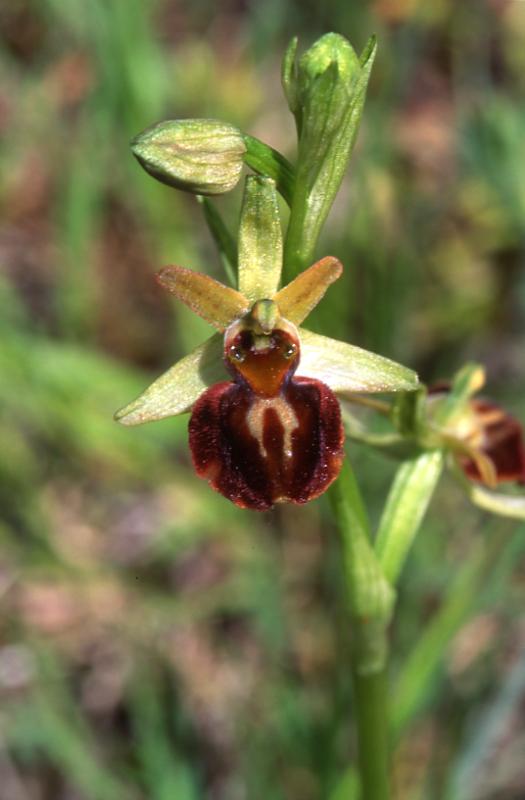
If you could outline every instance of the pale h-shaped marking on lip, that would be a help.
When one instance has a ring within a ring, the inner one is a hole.
[[[258,443],[262,457],[267,458],[267,450],[264,444],[264,418],[267,411],[273,409],[276,413],[283,428],[284,433],[283,452],[284,456],[289,459],[292,455],[292,436],[294,432],[299,426],[299,421],[293,408],[289,402],[282,396],[276,397],[264,398],[257,398],[253,403],[248,412],[246,419],[249,431],[252,436]]]

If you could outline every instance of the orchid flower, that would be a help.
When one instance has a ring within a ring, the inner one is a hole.
[[[279,288],[282,266],[282,235],[274,180],[252,175],[247,180],[239,232],[238,289],[228,287],[206,275],[178,266],[167,266],[157,274],[158,283],[218,330],[215,334],[159,377],[143,394],[116,414],[116,419],[124,425],[134,425],[190,412],[189,440],[195,471],[215,489],[239,506],[264,511],[278,502],[304,503],[322,494],[338,475],[343,461],[344,432],[337,395],[361,393],[412,391],[418,387],[418,378],[412,370],[358,347],[308,331],[300,326],[343,270],[339,261],[330,255],[313,264],[283,288]]]
[[[490,512],[525,520],[525,496],[516,494],[506,494],[496,491],[500,484],[514,483],[523,486],[525,482],[525,448],[522,425],[517,419],[490,399],[472,396],[485,385],[485,371],[478,365],[468,365],[458,373],[452,386],[445,384],[430,387],[426,400],[426,413],[431,429],[431,436],[437,434],[454,459],[455,470],[473,503]],[[451,407],[457,405],[452,413],[447,412],[447,405],[455,386],[459,401],[452,398]]]
[[[422,386],[416,393],[399,397],[391,404],[356,397],[346,397],[345,401],[369,406],[389,418],[398,432],[376,434],[369,432],[353,414],[348,402],[343,403],[343,415],[347,436],[402,460],[416,459],[425,452],[442,451],[455,475],[460,481],[472,502],[487,511],[516,519],[525,520],[525,496],[514,492],[506,493],[499,491],[500,484],[525,485],[525,444],[522,425],[519,420],[489,398],[475,396],[485,385],[485,370],[478,364],[466,364],[453,378],[452,382],[442,382],[426,388]],[[440,471],[436,461],[436,483]]]

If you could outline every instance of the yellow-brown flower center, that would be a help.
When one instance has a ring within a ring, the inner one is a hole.
[[[298,335],[293,325],[281,319],[271,331],[265,333],[248,319],[234,323],[227,332],[225,338],[224,355],[226,364],[235,379],[247,384],[254,393],[262,397],[275,397],[296,369],[299,361],[300,351]]]

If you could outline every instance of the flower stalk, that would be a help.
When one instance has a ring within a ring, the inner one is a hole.
[[[388,692],[387,687],[387,628],[392,615],[395,593],[386,579],[373,550],[367,516],[354,474],[347,460],[337,481],[331,489],[329,494],[341,541],[349,605],[352,640],[352,675],[358,739],[358,758],[362,797],[368,800],[389,800]]]
[[[338,480],[329,493],[342,544],[346,581],[348,591],[352,637],[352,675],[358,739],[358,757],[361,797],[370,800],[389,800],[389,746],[388,627],[392,617],[395,600],[395,586],[410,547],[418,531],[442,472],[443,454],[438,449],[402,463],[392,485],[373,546],[367,516],[354,474],[347,461]]]
[[[291,205],[294,191],[295,175],[294,168],[283,155],[260,140],[245,133],[243,137],[246,148],[244,159],[245,164],[259,174],[271,178],[275,181],[277,189],[290,207]]]

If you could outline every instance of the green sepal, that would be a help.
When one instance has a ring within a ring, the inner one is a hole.
[[[508,495],[490,490],[478,484],[471,483],[468,488],[468,494],[472,503],[484,510],[498,515],[520,520],[525,521],[525,496],[521,495]]]
[[[476,363],[468,363],[458,371],[454,377],[450,388],[436,406],[432,414],[432,425],[445,427],[453,423],[455,419],[463,413],[465,406],[471,397],[482,388],[485,382],[485,375],[484,368]]]
[[[217,382],[229,378],[222,361],[223,347],[223,336],[215,334],[179,361],[150,385],[137,399],[115,413],[115,419],[123,425],[137,425],[188,412],[201,394],[210,386]]]
[[[478,507],[487,512],[517,520],[525,521],[525,495],[521,494],[506,494],[492,490],[478,483],[469,480],[458,466],[454,464],[453,472],[465,490],[471,502]]]
[[[282,233],[275,181],[266,177],[252,175],[247,177],[239,228],[238,278],[240,292],[253,302],[262,299],[272,298],[278,290],[282,267]]]
[[[325,383],[334,391],[340,394],[365,392],[370,393],[412,391],[419,388],[418,376],[415,372],[391,360],[347,343],[322,336],[302,328],[299,330],[301,341],[301,358],[297,374],[318,379]]]

